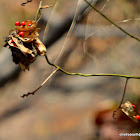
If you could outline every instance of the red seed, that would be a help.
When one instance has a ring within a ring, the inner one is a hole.
[[[14,46],[16,46],[15,42],[12,40],[11,39],[11,44],[12,42]]]
[[[28,26],[31,26],[32,24],[33,23],[29,23]]]
[[[24,32],[22,31],[17,34],[20,35],[22,38],[24,36]]]
[[[136,115],[137,120],[140,120],[140,115]]]
[[[23,26],[25,26],[25,21],[22,21],[21,24]]]
[[[11,39],[11,43],[14,43],[13,39],[12,41]]]
[[[134,104],[133,106],[134,110],[136,107]]]
[[[16,21],[15,24],[16,26],[20,26],[20,22],[18,21]]]
[[[132,106],[135,110],[136,106],[131,103]]]

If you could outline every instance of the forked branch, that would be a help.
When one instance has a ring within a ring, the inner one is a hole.
[[[90,74],[76,73],[72,73],[68,72],[57,65],[50,62],[46,54],[44,55],[46,59],[46,60],[48,63],[50,65],[56,68],[63,73],[67,75],[74,75],[72,76],[77,75],[85,77],[99,76],[110,76],[117,77],[121,77],[129,79],[131,78],[134,79],[140,79],[140,77],[138,76],[123,75],[121,74]]]
[[[118,109],[115,110],[113,114],[115,114],[116,111],[120,108],[124,98],[125,94],[126,87],[127,85],[128,79],[132,78],[133,79],[140,79],[140,77],[138,76],[123,75],[121,74],[91,74],[75,73],[71,73],[63,69],[57,65],[50,62],[46,54],[44,55],[46,60],[48,64],[56,68],[56,70],[41,84],[37,89],[32,92],[30,92],[26,94],[25,94],[22,96],[20,97],[24,97],[23,98],[28,96],[30,95],[34,95],[36,91],[37,91],[47,82],[49,78],[53,76],[53,74],[57,72],[57,71],[61,71],[63,73],[67,75],[72,75],[72,76],[76,75],[85,77],[100,76],[108,76],[119,77],[126,78],[126,82],[125,85],[122,99],[118,108]],[[89,5],[90,6],[97,12],[102,16],[116,27],[132,38],[133,38],[138,41],[140,41],[140,39],[139,39],[136,37],[130,34],[126,31],[120,27],[112,21],[101,12],[98,10],[93,6],[86,0],[84,1],[87,2]],[[42,0],[40,0],[39,6],[37,12],[36,11],[35,21],[37,21],[38,16],[40,12],[40,10],[42,7]],[[48,6],[46,7],[44,8],[46,8],[50,7]]]
[[[44,55],[46,60],[48,64],[56,68],[57,69],[53,72],[52,73],[38,88],[32,92],[30,92],[26,94],[25,94],[22,96],[20,97],[24,97],[23,98],[28,96],[30,95],[34,95],[36,91],[37,91],[51,78],[54,74],[55,73],[58,71],[59,71],[67,75],[75,76],[76,75],[85,77],[89,77],[102,76],[109,76],[126,78],[126,82],[125,85],[122,99],[118,108],[118,109],[115,110],[113,114],[114,117],[115,112],[119,109],[122,103],[124,98],[127,85],[128,81],[130,78],[133,79],[140,79],[140,77],[138,76],[123,75],[121,74],[90,74],[76,73],[71,73],[63,69],[57,65],[50,62],[46,54]]]
[[[49,78],[48,76],[45,80],[38,88],[31,92],[29,92],[26,94],[24,94],[21,96],[22,98],[27,97],[30,95],[34,95],[47,81],[56,73],[58,69],[56,69],[56,70],[52,72],[49,76]]]

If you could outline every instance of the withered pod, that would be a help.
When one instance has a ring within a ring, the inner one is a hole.
[[[46,49],[45,45],[41,42],[39,38],[38,39],[39,33],[38,35],[39,28],[37,28],[37,24],[35,21],[29,20],[25,20],[27,21],[22,21],[21,23],[17,21],[18,22],[15,22],[16,27],[15,30],[11,30],[9,33],[9,35],[6,39],[5,42],[6,42],[4,46],[5,47],[9,46],[10,51],[11,49],[13,60],[14,63],[15,61],[15,64],[19,64],[20,68],[25,71],[27,68],[29,71],[29,65],[35,61],[38,55],[43,55],[46,53]]]

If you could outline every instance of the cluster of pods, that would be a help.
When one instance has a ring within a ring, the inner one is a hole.
[[[128,101],[126,102],[125,103],[121,105],[121,110],[135,122],[138,123],[140,122],[140,115],[136,115],[135,108],[136,110],[136,106],[131,103]]]
[[[22,21],[21,23],[18,21],[15,22],[16,29],[10,31],[8,36],[5,41],[6,42],[4,46],[5,47],[9,46],[9,50],[10,49],[12,53],[13,61],[21,67],[21,69],[25,71],[27,68],[29,71],[29,65],[35,61],[38,55],[43,55],[46,53],[46,49],[45,45],[41,42],[39,38],[38,39],[39,33],[38,35],[39,28],[37,28],[37,24],[35,21],[29,20],[25,20],[27,21]]]

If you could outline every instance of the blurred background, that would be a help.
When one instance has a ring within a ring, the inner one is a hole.
[[[39,0],[33,0],[25,6],[20,6],[26,0],[0,0],[0,33],[0,97],[0,140],[113,140],[138,139],[138,137],[120,137],[119,133],[140,133],[140,125],[135,123],[120,110],[115,114],[116,120],[112,118],[113,111],[118,107],[121,100],[125,83],[125,79],[116,77],[91,77],[69,76],[62,73],[58,72],[33,96],[25,98],[20,98],[23,94],[35,90],[49,75],[54,69],[48,64],[43,56],[38,57],[36,61],[30,66],[30,70],[23,72],[12,62],[12,58],[10,50],[3,47],[5,39],[8,35],[10,30],[15,28],[14,21],[23,21],[29,19],[33,20],[39,4]],[[56,63],[69,72],[94,73],[116,73],[136,76],[140,76],[140,62],[140,49],[139,42],[131,38],[117,29],[92,9],[88,7],[86,3],[82,0],[79,10],[77,22],[71,35],[65,44],[64,50],[62,49],[75,12],[77,8],[78,0],[73,0],[69,1],[65,0],[44,0],[42,5],[52,5],[53,7],[42,10],[43,16],[39,22],[40,32],[40,39],[43,40],[43,35],[46,24],[49,20],[49,29],[45,37],[44,43],[48,49],[47,54],[51,62],[54,62],[58,56]],[[140,38],[140,0],[98,0],[94,5],[113,21],[121,27],[138,38]],[[140,80],[130,79],[127,86],[126,95],[124,101],[129,101],[136,105],[137,114],[140,114]],[[52,10],[56,3],[58,2],[54,12],[51,14]],[[122,20],[129,20],[131,21],[125,22]]]

